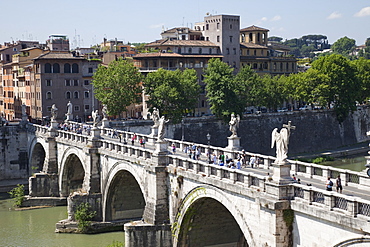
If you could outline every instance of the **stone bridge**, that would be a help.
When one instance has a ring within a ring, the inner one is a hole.
[[[370,180],[364,172],[355,172],[291,160],[287,166],[274,165],[274,157],[257,154],[247,153],[248,156],[257,155],[261,161],[260,167],[254,168],[233,169],[209,163],[203,153],[207,152],[224,153],[232,159],[241,151],[199,144],[203,152],[201,160],[193,160],[182,152],[184,145],[192,144],[174,140],[159,142],[151,135],[136,135],[147,140],[145,147],[141,147],[138,142],[125,144],[107,135],[112,130],[107,128],[93,128],[91,135],[79,134],[50,127],[28,124],[28,142],[29,164],[41,170],[30,177],[30,192],[26,204],[62,204],[68,201],[68,219],[57,223],[57,231],[62,232],[72,231],[76,227],[74,215],[77,206],[83,202],[88,202],[97,213],[93,221],[98,223],[102,231],[124,225],[126,247],[135,246],[349,246],[370,241],[367,236],[370,232],[370,198],[368,191]],[[324,184],[327,176],[335,177],[340,175],[345,185],[343,194],[324,190]],[[295,174],[302,179],[302,184],[297,184],[290,178],[290,174]],[[168,147],[172,142],[176,144],[178,152],[172,153]],[[121,131],[125,139],[130,140],[134,133]]]

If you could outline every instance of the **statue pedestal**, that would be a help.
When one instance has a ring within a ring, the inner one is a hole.
[[[167,154],[168,152],[168,146],[167,141],[162,140],[158,140],[156,141],[155,142],[155,149],[154,153],[157,155],[163,154]]]
[[[73,121],[73,114],[69,113],[65,114],[66,116],[66,121]]]
[[[227,150],[234,151],[239,151],[241,150],[240,141],[240,137],[235,136],[231,136],[229,137],[228,138],[228,146],[226,148]]]
[[[158,126],[152,126],[151,129],[151,134],[149,135],[148,142],[150,144],[155,144],[158,134]]]
[[[100,137],[100,131],[101,133],[100,129],[94,126],[91,130],[92,139],[100,139],[101,135]]]
[[[108,119],[106,118],[105,117],[102,121],[102,127],[104,128],[108,128],[109,127],[109,123],[110,123]]]
[[[56,120],[52,120],[51,123],[51,124],[50,128],[53,129],[58,129],[58,122]]]
[[[285,185],[294,182],[294,179],[291,177],[290,172],[291,165],[288,161],[284,160],[286,161],[281,161],[277,163],[273,163],[273,173],[272,180],[280,185]]]

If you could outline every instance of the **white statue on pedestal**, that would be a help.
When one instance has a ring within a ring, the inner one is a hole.
[[[57,113],[58,109],[54,103],[51,108],[51,120],[54,121],[55,121],[57,117]]]
[[[158,123],[159,121],[158,134],[158,141],[162,141],[164,140],[165,130],[165,123],[169,122],[169,120],[165,120],[165,117],[163,116],[159,119]]]
[[[231,118],[229,122],[229,129],[232,133],[233,134],[229,137],[237,137],[237,130],[239,127],[240,119],[240,115],[235,116],[234,112],[232,115],[231,113]]]
[[[93,125],[93,127],[96,127],[100,121],[100,117],[98,113],[98,110],[94,110],[96,111],[92,111]]]
[[[274,163],[283,163],[285,162],[287,158],[288,148],[290,133],[290,129],[295,129],[295,126],[291,126],[291,121],[288,121],[288,125],[284,124],[282,129],[281,129],[279,134],[277,127],[272,132],[272,139],[271,148],[273,148],[275,143],[276,143],[276,162]]]
[[[67,104],[67,113],[68,115],[72,114],[73,108],[72,110],[73,106],[72,103],[69,101]]]
[[[155,106],[153,109],[152,115],[151,113],[151,117],[154,122],[154,123],[153,127],[157,127],[159,126],[159,122],[160,118],[159,111]]]
[[[103,120],[107,120],[107,116],[108,112],[107,114],[108,110],[106,105],[103,105],[102,112],[103,116]]]

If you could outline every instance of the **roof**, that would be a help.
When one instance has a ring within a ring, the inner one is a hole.
[[[50,52],[45,54],[38,56],[40,57],[35,58],[35,60],[40,59],[66,59],[83,60],[86,58],[82,57],[76,57],[74,56],[70,53],[51,52]]]
[[[250,31],[267,31],[267,32],[270,30],[263,28],[259,27],[252,25],[252,26],[245,28],[244,28],[240,30],[241,32]]]
[[[160,34],[171,33],[182,33],[181,31],[185,31],[184,33],[195,34],[193,33],[200,34],[201,34],[201,32],[196,30],[191,29],[187,27],[174,27],[176,28],[172,28],[164,31]]]
[[[165,46],[189,46],[208,47],[217,47],[219,46],[209,41],[201,40],[176,40],[164,39],[160,39],[162,40],[157,40],[153,42],[149,43],[145,45],[146,47]]]
[[[266,46],[261,45],[253,43],[246,43],[244,42],[240,44],[240,47],[242,48],[246,48],[261,49],[268,49],[268,47]]]
[[[224,56],[220,55],[212,54],[186,54],[170,53],[164,52],[166,53],[159,52],[156,52],[152,53],[140,53],[136,55],[133,57],[134,59],[149,58],[161,57],[166,58],[185,58],[189,57],[198,58],[211,58],[216,57],[220,58]]]

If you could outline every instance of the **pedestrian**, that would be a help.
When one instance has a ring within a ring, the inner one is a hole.
[[[135,140],[135,136],[132,136],[131,141],[132,145],[134,145]]]
[[[120,132],[118,136],[119,138],[119,142],[121,143],[122,138],[122,134]]]
[[[172,151],[174,155],[176,152],[176,147],[175,143],[172,143]]]
[[[239,169],[241,169],[241,163],[242,165],[241,160],[239,157],[236,164],[236,168]]]
[[[145,148],[145,139],[144,138],[140,138],[139,142],[140,142],[141,147]]]
[[[250,159],[249,164],[251,167],[252,168],[253,168],[256,160],[256,157],[255,156],[251,156]]]
[[[326,182],[326,190],[328,191],[332,191],[333,183],[334,182],[332,182],[330,177],[329,176]]]
[[[342,192],[342,188],[343,190],[340,176],[339,174],[336,180],[336,188],[337,192],[343,193]]]

